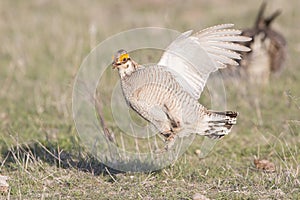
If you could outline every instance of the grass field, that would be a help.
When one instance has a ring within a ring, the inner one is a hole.
[[[84,58],[97,44],[114,34],[133,28],[149,26],[163,27],[183,31],[191,29],[198,30],[220,23],[234,23],[237,28],[244,28],[252,25],[261,1],[216,0],[208,1],[179,0],[165,2],[158,0],[113,2],[108,0],[96,1],[62,1],[40,0],[25,1],[15,0],[1,0],[0,5],[0,134],[0,175],[9,176],[9,191],[0,193],[0,199],[192,199],[194,194],[199,193],[211,199],[300,199],[300,37],[300,14],[298,10],[300,4],[298,0],[278,0],[268,1],[267,14],[280,7],[284,11],[274,24],[274,28],[280,31],[287,39],[289,52],[286,67],[280,77],[272,77],[268,86],[260,88],[245,89],[242,85],[229,81],[225,83],[228,109],[237,110],[240,114],[238,122],[231,134],[222,139],[205,159],[199,159],[195,153],[202,139],[198,138],[181,158],[171,166],[161,170],[149,173],[119,173],[106,167],[87,152],[76,132],[72,116],[72,90],[76,74]],[[267,159],[276,166],[276,172],[270,173],[255,169],[254,158]],[[204,100],[204,104],[209,108],[209,103]]]

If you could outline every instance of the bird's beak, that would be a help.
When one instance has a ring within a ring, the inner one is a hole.
[[[112,69],[116,69],[118,64],[118,62],[117,64],[118,60],[114,58],[116,57],[112,56],[112,61],[113,59],[112,65]]]
[[[112,69],[115,69],[121,64],[114,61],[112,63]]]
[[[112,69],[116,69],[116,65],[115,62],[112,62]]]

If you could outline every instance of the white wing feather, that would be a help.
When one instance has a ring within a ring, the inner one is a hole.
[[[241,59],[240,54],[235,51],[250,51],[250,49],[238,43],[239,42],[244,42],[249,41],[252,39],[241,35],[240,37],[241,31],[233,29],[228,29],[234,25],[232,24],[224,24],[222,25],[214,26],[203,30],[192,35],[192,31],[188,31],[182,34],[175,40],[171,43],[163,55],[158,64],[164,66],[171,72],[182,87],[196,99],[199,99],[210,73],[222,68],[226,67],[226,65],[239,65],[235,60]]]

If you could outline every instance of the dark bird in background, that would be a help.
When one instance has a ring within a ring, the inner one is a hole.
[[[272,29],[271,26],[272,22],[281,14],[281,10],[277,10],[272,14],[268,17],[264,17],[265,8],[267,7],[265,1],[261,6],[256,20],[254,25],[252,28],[244,29],[242,35],[250,37],[252,40],[243,44],[248,47],[251,48],[251,52],[241,52],[243,58],[240,62],[240,66],[238,74],[252,83],[268,83],[269,78],[270,74],[274,74],[278,75],[284,67],[286,58],[287,50],[287,46],[286,41],[282,34]]]

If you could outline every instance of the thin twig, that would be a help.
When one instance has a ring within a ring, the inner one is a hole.
[[[106,125],[104,118],[104,116],[102,110],[102,105],[101,103],[96,96],[96,94],[91,94],[93,93],[89,92],[89,88],[88,88],[86,83],[83,81],[78,81],[85,87],[85,91],[88,91],[89,93],[89,98],[91,102],[95,104],[96,111],[100,120],[99,119],[102,128],[103,130],[103,132],[108,140],[112,142],[115,142],[114,134],[110,132]]]
[[[112,175],[106,166],[105,169],[106,171],[113,180],[114,182],[118,182],[117,181]]]

